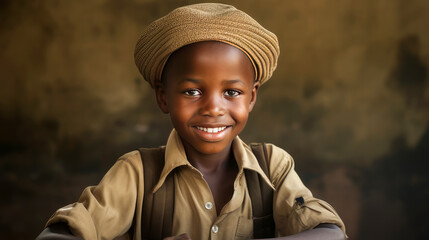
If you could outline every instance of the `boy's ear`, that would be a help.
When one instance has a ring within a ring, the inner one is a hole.
[[[156,99],[159,107],[163,113],[169,113],[167,102],[165,89],[164,84],[160,82],[156,82],[155,85],[155,87]]]
[[[260,82],[258,81],[254,83],[251,95],[251,100],[249,106],[249,112],[251,112],[256,102],[258,90],[260,85]]]

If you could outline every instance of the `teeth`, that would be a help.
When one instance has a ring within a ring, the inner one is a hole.
[[[225,128],[226,130],[226,127],[210,128],[197,127],[197,129],[210,133],[217,133],[223,131]]]

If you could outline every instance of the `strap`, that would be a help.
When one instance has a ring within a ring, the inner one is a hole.
[[[246,170],[245,173],[247,185],[252,204],[253,220],[253,238],[267,238],[275,236],[275,225],[273,217],[273,190],[256,171]],[[266,148],[266,144],[262,143],[254,143],[250,145],[252,151],[265,174],[270,178],[268,163],[271,158]]]
[[[174,208],[174,178],[171,173],[167,177],[161,188],[154,193],[152,191],[160,177],[164,164],[164,157],[165,147],[155,148],[148,149],[140,148],[139,150],[142,159],[144,172],[144,195],[142,215],[142,238],[146,240],[156,240],[171,236],[172,232],[172,228]]]

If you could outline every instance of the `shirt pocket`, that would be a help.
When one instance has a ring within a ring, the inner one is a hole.
[[[238,219],[237,228],[236,232],[235,237],[236,240],[243,240],[252,238],[253,234],[253,219],[241,216]]]

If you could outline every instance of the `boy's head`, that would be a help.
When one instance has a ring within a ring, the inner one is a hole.
[[[182,139],[185,149],[192,149],[203,154],[210,154],[217,153],[228,148],[233,140],[245,126],[249,113],[255,104],[258,87],[270,78],[276,66],[279,53],[279,48],[276,36],[272,33],[265,29],[249,16],[243,12],[229,5],[210,3],[202,3],[179,8],[152,23],[145,29],[136,46],[135,55],[136,64],[145,79],[156,91],[158,103],[163,112],[169,113],[173,124]]]
[[[209,154],[218,153],[230,146],[231,142],[244,129],[249,114],[255,103],[259,82],[255,80],[254,70],[251,62],[247,56],[239,49],[226,43],[214,41],[207,41],[191,44],[181,48],[172,54],[165,65],[162,76],[162,82],[155,85],[158,104],[163,112],[169,113],[174,127],[181,137],[186,149],[195,149],[200,153]]]

